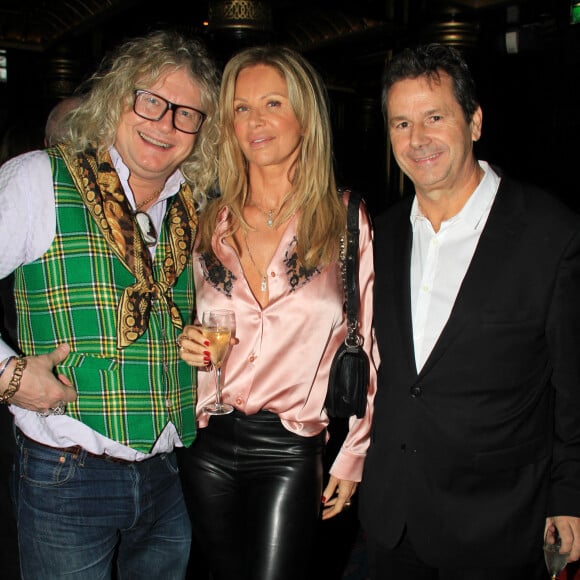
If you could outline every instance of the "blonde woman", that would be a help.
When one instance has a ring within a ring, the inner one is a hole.
[[[202,408],[214,400],[215,388],[212,373],[200,371],[198,385],[198,408],[199,441],[185,451],[181,473],[194,530],[207,556],[214,580],[277,580],[305,578],[317,517],[332,518],[348,506],[359,482],[369,438],[371,407],[377,377],[372,364],[368,395],[369,406],[363,419],[350,418],[350,430],[330,471],[329,481],[323,492],[322,456],[327,437],[328,418],[324,408],[331,359],[346,334],[339,248],[346,221],[345,201],[337,190],[332,166],[331,133],[324,86],[315,71],[299,54],[282,47],[248,48],[232,58],[225,68],[220,98],[222,138],[219,172],[221,197],[209,204],[200,221],[201,235],[193,258],[198,316],[209,309],[230,309],[236,312],[236,341],[225,364],[223,399],[235,408],[228,416],[208,416]],[[360,210],[360,256],[361,332],[369,357],[373,346],[371,301],[373,278],[371,231],[365,212]],[[209,347],[198,326],[188,326],[180,338],[182,359],[203,369],[210,362]]]

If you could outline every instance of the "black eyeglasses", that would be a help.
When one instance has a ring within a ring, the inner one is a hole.
[[[133,107],[133,111],[139,116],[148,120],[159,121],[166,113],[168,109],[172,111],[172,122],[175,129],[188,134],[195,134],[199,132],[207,115],[195,108],[176,104],[169,101],[160,96],[145,90],[139,89],[135,91],[135,97]]]

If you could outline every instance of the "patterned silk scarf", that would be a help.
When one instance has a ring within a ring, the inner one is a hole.
[[[197,221],[191,188],[185,182],[181,187],[165,218],[168,235],[168,247],[158,280],[154,278],[152,257],[142,238],[140,230],[107,150],[100,155],[93,148],[77,154],[65,145],[57,145],[58,149],[86,206],[110,247],[122,263],[136,277],[136,283],[125,289],[117,308],[117,348],[126,347],[139,338],[147,329],[153,299],[163,300],[167,304],[174,326],[181,329],[183,325],[180,314],[172,299],[170,290],[185,267],[192,253]]]

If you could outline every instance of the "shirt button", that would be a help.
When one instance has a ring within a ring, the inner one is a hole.
[[[255,361],[256,357],[255,355],[250,355],[249,359],[248,359],[250,363],[253,363]]]
[[[421,396],[422,394],[422,387],[418,385],[417,385],[410,387],[410,394],[412,398],[416,398]]]
[[[242,398],[241,397],[237,397],[235,401],[237,405],[240,405],[241,406],[244,402]]]
[[[165,403],[167,408],[171,408],[172,406],[172,401],[170,399],[166,399]]]

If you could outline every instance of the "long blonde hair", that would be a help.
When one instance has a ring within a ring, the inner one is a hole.
[[[218,109],[219,79],[217,68],[200,42],[186,38],[175,32],[167,31],[156,31],[145,37],[132,39],[116,49],[112,55],[104,60],[99,69],[87,82],[89,89],[81,104],[65,120],[65,139],[80,153],[90,146],[96,146],[100,151],[114,144],[120,116],[133,106],[134,91],[139,85],[150,86],[169,71],[185,69],[201,90],[202,107],[207,117],[197,137],[193,151],[179,166],[185,178],[191,185],[198,203],[204,205],[207,191],[217,185],[217,147],[219,139]]]
[[[234,99],[236,80],[241,70],[257,65],[265,65],[273,68],[280,73],[287,83],[289,100],[303,133],[301,148],[293,169],[291,194],[278,219],[281,223],[300,210],[297,240],[297,253],[299,261],[307,268],[323,266],[336,259],[338,255],[339,240],[345,229],[346,211],[337,191],[332,158],[332,138],[327,95],[322,80],[310,64],[299,54],[293,50],[282,46],[263,46],[244,49],[235,55],[225,66],[220,95],[221,132],[219,166],[219,181],[221,197],[211,203],[203,213],[200,246],[200,251],[211,251],[211,238],[216,225],[217,214],[226,205],[233,215],[233,229],[240,225],[248,227],[243,216],[243,209],[248,199],[248,171],[247,164],[234,133]]]

